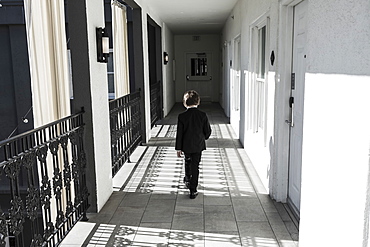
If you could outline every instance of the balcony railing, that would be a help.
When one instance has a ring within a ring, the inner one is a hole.
[[[86,218],[86,211],[88,207],[88,193],[86,185],[86,161],[83,143],[83,113],[81,112],[0,142],[0,194],[1,198],[0,207],[0,246],[57,246],[77,222],[82,218]]]
[[[111,101],[109,103],[110,115],[111,137],[112,166],[112,172],[113,176],[116,174],[126,161],[130,161],[130,155],[142,141],[141,122],[140,95],[140,91],[133,93]]]
[[[160,88],[161,84],[160,81],[152,85],[150,85],[150,104],[151,122],[151,123],[152,128],[161,117],[161,113],[160,96]]]

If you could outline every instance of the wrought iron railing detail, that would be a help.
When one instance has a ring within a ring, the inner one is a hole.
[[[130,161],[130,156],[142,140],[141,122],[140,95],[140,91],[127,95],[109,102],[110,114],[111,138],[112,167],[112,172],[113,176],[116,174],[126,161]]]
[[[81,112],[0,142],[0,152],[2,153],[0,161],[0,186],[1,190],[0,219],[0,246],[57,246],[77,222],[82,218],[86,219],[86,211],[88,207],[88,193],[86,185],[86,162],[83,141],[84,124]]]
[[[160,93],[160,81],[150,86],[150,104],[151,122],[151,126],[153,127],[157,121],[161,118],[161,112]]]

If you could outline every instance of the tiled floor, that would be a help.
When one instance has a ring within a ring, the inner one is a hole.
[[[264,247],[285,246],[298,246],[297,237],[298,233],[297,229],[283,205],[272,201],[263,187],[246,153],[236,138],[222,110],[218,104],[204,104],[199,107],[207,113],[211,123],[213,132],[207,143],[207,150],[203,152],[200,174],[199,196],[193,200],[189,199],[189,193],[181,181],[184,175],[182,159],[176,157],[174,146],[177,117],[178,113],[185,109],[180,105],[176,105],[168,116],[153,128],[151,140],[146,145],[138,148],[130,163],[114,178],[114,192],[105,206],[98,214],[88,214],[89,222],[80,222],[67,237],[61,246],[180,246],[188,247],[193,246],[219,246],[223,247],[232,246],[259,246]]]

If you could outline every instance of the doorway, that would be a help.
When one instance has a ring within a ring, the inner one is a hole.
[[[213,91],[214,87],[212,79],[212,53],[208,52],[198,52],[196,53],[187,53],[186,56],[186,85],[185,83],[186,90],[195,89],[201,96],[202,102],[210,102],[214,101],[213,96]]]
[[[290,136],[289,159],[289,172],[288,195],[288,204],[291,208],[299,220],[300,209],[301,189],[302,148],[303,132],[304,90],[305,86],[306,56],[305,51],[307,30],[306,32],[306,25],[307,1],[303,1],[294,7],[293,36],[292,65],[291,96],[289,101],[291,112],[291,118],[288,122],[290,126]]]
[[[156,123],[157,121],[163,118],[163,99],[162,97],[163,93],[162,76],[163,76],[162,69],[162,63],[161,32],[161,28],[148,16],[147,30],[148,34],[148,44],[149,66],[149,73],[150,95],[150,101],[151,123],[152,128]]]
[[[239,136],[240,120],[240,107],[241,85],[241,39],[239,35],[238,37],[234,39],[234,46],[233,63],[230,64],[231,68],[230,70],[231,74],[230,76],[231,86],[231,110],[230,119],[231,125],[232,125],[237,136]]]

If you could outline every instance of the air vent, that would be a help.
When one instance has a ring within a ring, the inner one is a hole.
[[[199,41],[200,40],[200,36],[193,36],[193,41]]]

